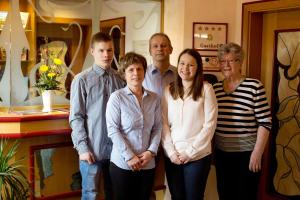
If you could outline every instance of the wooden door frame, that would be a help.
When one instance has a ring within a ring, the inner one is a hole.
[[[263,15],[267,13],[283,11],[290,10],[296,10],[300,9],[300,0],[266,0],[264,1],[258,1],[246,3],[243,3],[242,8],[242,36],[241,40],[242,42],[242,46],[246,54],[244,65],[246,66],[246,72],[247,76],[260,79],[261,63],[262,40],[263,20]]]
[[[122,32],[126,33],[126,18],[124,17],[118,17],[120,18],[115,18],[111,19],[103,20],[100,21],[100,30],[102,30],[104,28],[110,28],[114,26],[114,25],[118,25],[120,27],[121,31]],[[125,39],[126,35],[122,35],[121,33],[120,50],[120,57],[124,57],[125,53]]]
[[[266,0],[264,1],[258,1],[246,3],[242,4],[242,46],[246,54],[244,64],[246,68],[246,76],[259,79],[261,78],[262,44],[263,18],[264,14],[284,11],[295,10],[300,10],[300,0]],[[258,198],[260,200],[283,200],[288,198],[274,192],[271,188],[272,184],[272,178],[269,172],[271,165],[271,152],[272,142],[275,139],[271,139],[269,144],[267,145],[263,159],[263,164],[262,175],[260,183]]]

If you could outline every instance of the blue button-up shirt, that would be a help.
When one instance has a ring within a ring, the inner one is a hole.
[[[111,162],[112,162],[119,167],[126,170],[131,170],[127,163],[134,155],[138,155],[148,150],[156,154],[160,142],[162,125],[161,120],[161,110],[160,99],[156,94],[146,90],[144,90],[141,106],[139,105],[138,100],[128,87],[126,87],[113,93],[110,98],[107,105],[106,115],[108,135],[111,138],[113,145],[111,156]],[[142,169],[151,169],[155,167],[155,161],[153,157],[152,160]]]
[[[75,76],[72,82],[71,88],[70,105],[70,113],[69,120],[72,131],[72,135],[71,133],[73,143],[79,154],[85,153],[89,151],[93,153],[97,161],[104,159],[109,159],[111,151],[112,144],[107,134],[105,115],[106,107],[107,102],[111,93],[118,89],[123,88],[124,82],[116,72],[116,71],[110,68],[105,70],[95,64],[93,66]]]
[[[165,87],[175,80],[177,72],[177,68],[171,65],[169,67],[164,73],[165,74],[161,74],[159,70],[154,67],[153,65],[149,65],[147,68],[147,69],[143,83],[144,88],[153,92],[157,94],[161,97],[163,96],[163,94]]]

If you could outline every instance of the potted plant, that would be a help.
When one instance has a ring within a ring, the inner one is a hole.
[[[20,164],[23,159],[15,159],[15,157],[19,143],[17,141],[10,145],[7,144],[7,140],[3,139],[0,139],[0,193],[0,199],[7,200],[22,200],[28,198],[29,188],[29,184],[24,173],[20,170],[23,166]]]
[[[39,77],[37,82],[34,86],[38,88],[41,95],[42,95],[43,105],[43,112],[48,112],[52,111],[52,108],[54,91],[60,89],[59,86],[60,82],[56,79],[61,75],[61,66],[63,62],[58,58],[57,58],[50,56],[46,59],[42,60],[43,64],[39,67]]]

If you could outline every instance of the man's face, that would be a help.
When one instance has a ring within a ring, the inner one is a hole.
[[[150,55],[152,56],[153,60],[158,62],[161,61],[167,60],[169,59],[169,55],[171,54],[173,49],[172,48],[169,43],[167,39],[163,36],[158,35],[158,36],[153,37],[151,41],[150,42]]]
[[[110,67],[113,60],[114,53],[114,49],[112,41],[108,41],[106,42],[102,41],[100,42],[95,42],[93,47],[91,49],[91,54],[93,55],[95,63],[96,64],[105,69],[109,68]]]

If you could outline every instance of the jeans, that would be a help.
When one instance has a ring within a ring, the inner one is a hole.
[[[96,200],[99,198],[100,178],[100,174],[103,173],[104,182],[104,186],[105,200],[111,200],[113,199],[112,194],[111,181],[109,173],[109,167],[110,161],[108,160],[103,160],[101,161],[96,161],[96,162],[92,164],[88,164],[88,162],[84,161],[80,161],[80,170],[82,178],[82,200]]]
[[[177,165],[171,162],[169,158],[166,158],[165,161],[166,175],[171,196],[172,200],[202,200],[204,196],[205,189],[208,176],[210,170],[211,160],[211,155],[210,155],[198,160],[189,162],[185,164]]]
[[[154,181],[154,174],[155,170],[153,169],[142,170],[138,171],[134,171],[122,169],[117,166],[113,163],[111,163],[110,166],[110,171],[112,179],[113,190],[115,195],[115,200],[149,200],[151,193]]]

